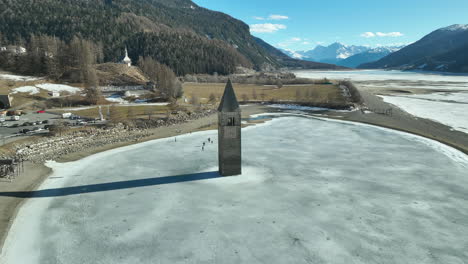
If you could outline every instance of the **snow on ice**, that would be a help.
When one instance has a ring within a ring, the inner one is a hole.
[[[468,160],[466,155],[442,144],[419,137],[372,126],[300,117],[280,117],[266,123],[243,129],[243,176],[218,178],[216,131],[199,132],[171,138],[158,140],[100,153],[72,163],[49,163],[55,172],[23,206],[14,222],[0,259],[4,263],[300,263],[306,261],[312,263],[396,263],[435,263],[462,263],[467,259],[468,227],[465,223],[468,207],[465,196],[468,192]],[[201,145],[209,137],[216,141],[201,151]]]

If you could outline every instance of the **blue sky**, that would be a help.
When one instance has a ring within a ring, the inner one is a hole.
[[[468,24],[468,0],[394,0],[390,1],[374,0],[251,0],[194,0],[195,4],[214,10],[223,12],[243,21],[251,26],[252,34],[265,40],[274,46],[294,50],[308,50],[313,48],[318,44],[327,45],[337,41],[349,45],[365,45],[376,46],[380,45],[407,44],[418,40],[427,34],[439,28],[455,24]]]

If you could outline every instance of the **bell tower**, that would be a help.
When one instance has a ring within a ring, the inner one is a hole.
[[[229,79],[218,109],[218,139],[219,169],[220,176],[228,176],[238,175],[242,174],[241,165],[241,111],[231,82]]]

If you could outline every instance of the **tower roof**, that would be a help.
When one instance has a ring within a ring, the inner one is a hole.
[[[218,109],[219,112],[235,112],[239,109],[239,105],[232,85],[231,80],[229,79],[225,88],[225,90],[219,106]]]

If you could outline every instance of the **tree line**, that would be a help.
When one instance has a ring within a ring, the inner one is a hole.
[[[76,0],[0,0],[0,31],[4,36],[5,42],[9,44],[24,45],[30,41],[31,34],[53,36],[69,44],[75,36],[101,44],[104,61],[115,62],[123,55],[123,47],[129,43],[141,44],[133,50],[132,46],[128,45],[131,58],[136,61],[139,56],[152,57],[158,61],[167,65],[179,76],[188,73],[234,73],[236,64],[250,67],[264,64],[271,61],[264,49],[259,46],[250,35],[248,25],[224,14],[197,7],[191,9],[192,2],[183,0],[176,2],[169,0],[98,0],[94,1]],[[200,48],[194,47],[200,44]]]

